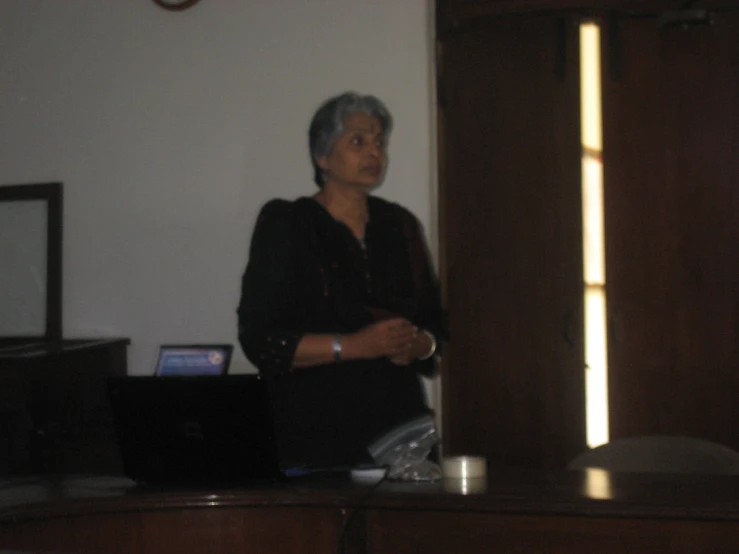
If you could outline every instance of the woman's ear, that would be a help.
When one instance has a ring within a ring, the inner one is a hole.
[[[327,170],[328,166],[327,156],[320,156],[316,158],[316,162],[319,167],[323,170]]]

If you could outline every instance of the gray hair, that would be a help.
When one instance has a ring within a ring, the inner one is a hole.
[[[344,131],[344,118],[351,113],[361,112],[376,118],[380,121],[385,135],[389,134],[392,128],[392,117],[386,106],[376,97],[369,95],[362,95],[352,92],[346,92],[324,102],[314,114],[309,129],[309,149],[314,172],[314,181],[321,189],[325,183],[325,178],[323,170],[317,163],[318,158],[329,155],[335,140]]]

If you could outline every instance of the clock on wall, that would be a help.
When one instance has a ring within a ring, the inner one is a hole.
[[[181,11],[191,7],[201,0],[153,0],[157,5],[167,10],[174,11]]]

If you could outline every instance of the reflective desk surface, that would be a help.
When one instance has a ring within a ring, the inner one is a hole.
[[[739,541],[739,477],[610,473],[600,470],[549,472],[489,469],[485,480],[443,480],[435,483],[353,482],[348,475],[312,475],[272,484],[253,484],[229,487],[198,487],[155,489],[138,486],[126,478],[99,476],[32,477],[0,480],[0,551],[77,553],[174,554],[212,552],[296,553],[417,554],[550,553],[649,554],[655,553],[734,552]]]
[[[651,517],[721,520],[739,520],[739,476],[713,476],[623,473],[613,473],[598,469],[578,471],[547,471],[504,469],[489,469],[486,479],[447,479],[431,483],[354,481],[346,474],[305,476],[274,483],[248,483],[231,487],[202,487],[153,488],[137,485],[125,477],[85,475],[23,477],[0,480],[0,522],[65,514],[98,513],[123,509],[159,509],[180,507],[281,505],[286,506],[331,506],[391,508],[408,507],[413,509],[572,515],[588,516]]]

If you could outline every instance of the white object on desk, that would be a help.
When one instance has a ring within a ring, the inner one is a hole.
[[[352,481],[357,482],[370,484],[379,482],[381,480],[385,477],[388,471],[386,468],[370,468],[368,469],[353,469],[350,473]]]
[[[484,457],[470,456],[457,456],[443,459],[442,464],[443,474],[445,478],[455,478],[464,479],[486,477],[486,460]]]

